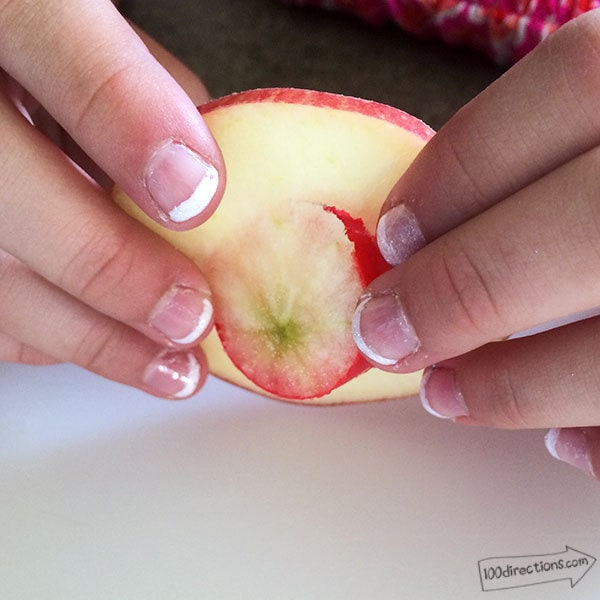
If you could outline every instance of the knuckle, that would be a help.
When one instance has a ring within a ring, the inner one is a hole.
[[[104,373],[119,360],[122,355],[124,336],[124,327],[115,322],[103,319],[99,319],[93,323],[82,337],[78,340],[73,349],[73,362],[92,372]]]
[[[573,179],[583,183],[574,191],[572,205],[575,211],[573,218],[567,221],[565,226],[567,235],[564,239],[557,240],[565,256],[572,256],[573,249],[577,247],[580,263],[587,272],[591,273],[596,281],[597,266],[600,259],[600,205],[595,201],[600,191],[600,147],[599,145],[578,158],[574,164]]]
[[[133,271],[136,257],[136,251],[133,239],[124,231],[120,232],[114,231],[108,232],[99,228],[91,227],[92,231],[83,234],[85,242],[76,244],[72,258],[63,271],[60,284],[64,288],[80,298],[93,303],[106,296],[114,295],[127,277]]]
[[[443,299],[444,304],[443,308],[448,316],[448,323],[452,323],[455,329],[463,336],[473,337],[487,341],[497,336],[499,330],[503,329],[504,318],[500,309],[500,303],[497,297],[497,293],[489,278],[488,271],[478,264],[476,259],[471,258],[468,251],[461,250],[450,254],[440,253],[438,267],[433,269],[432,274],[439,297]]]
[[[473,160],[472,154],[473,143],[465,143],[465,140],[477,139],[478,144],[483,145],[487,143],[487,139],[477,138],[478,132],[473,130],[468,137],[464,133],[469,124],[460,113],[456,117],[459,121],[459,126],[448,130],[453,134],[440,137],[443,147],[440,152],[451,160],[452,171],[458,175],[459,180],[464,187],[464,192],[452,202],[456,202],[455,210],[460,214],[466,212],[473,215],[488,207],[488,193],[490,181],[486,180],[489,176],[493,176],[492,170],[488,169],[482,172],[478,167],[478,162]]]
[[[70,56],[68,67],[64,72],[64,85],[60,94],[61,104],[72,107],[69,119],[74,132],[90,128],[94,129],[97,122],[108,123],[114,121],[115,115],[121,114],[126,107],[134,86],[138,83],[143,75],[134,53],[122,44],[117,46],[109,40],[102,40],[86,45],[83,40],[78,40],[79,46],[85,48],[84,52],[74,53]]]
[[[489,404],[488,408],[489,412],[488,420],[495,425],[499,425],[506,428],[519,429],[528,427],[529,419],[527,413],[527,409],[528,403],[524,395],[520,393],[520,388],[509,369],[502,367],[496,367],[491,369],[490,375],[488,383],[489,387]]]
[[[110,122],[111,113],[114,113],[114,99],[127,96],[116,92],[120,87],[122,82],[126,81],[133,69],[132,65],[124,64],[126,65],[117,65],[103,73],[101,78],[92,85],[82,94],[81,100],[75,105],[79,107],[76,113],[75,120],[75,131],[85,127],[86,122],[94,122],[97,118],[101,106],[111,106],[110,113],[103,112],[101,116],[104,122]],[[107,102],[108,99],[112,100]]]

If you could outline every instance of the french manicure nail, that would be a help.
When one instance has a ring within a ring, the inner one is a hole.
[[[427,244],[415,215],[403,204],[398,204],[383,214],[379,220],[376,233],[378,246],[382,255],[388,264],[395,266],[403,262]]]
[[[194,343],[202,336],[212,323],[213,313],[213,308],[210,298],[206,293],[184,286],[174,285],[160,301],[150,317],[150,325],[163,334],[174,343],[185,345]]]
[[[590,475],[594,474],[592,466],[589,447],[585,433],[582,428],[554,428],[549,430],[545,437],[545,444],[548,451],[553,457],[574,467]]]
[[[381,295],[366,294],[360,301],[355,311],[353,319],[353,333],[356,344],[361,352],[373,362],[382,366],[391,366],[417,351],[420,345],[415,331],[407,317],[400,301],[396,294],[390,292]]]
[[[200,382],[202,374],[199,361],[192,352],[175,351],[165,350],[160,353],[147,367],[143,375],[143,383],[157,394],[177,399],[185,398],[193,394]]]
[[[434,416],[445,419],[454,419],[459,417],[468,416],[468,410],[462,394],[457,384],[455,372],[450,369],[442,367],[428,367],[425,371],[421,380],[420,395],[421,402],[426,411]]]
[[[149,161],[145,176],[145,183],[147,190],[161,212],[171,221],[177,223],[185,222],[200,214],[207,208],[217,189],[219,181],[218,173],[215,167],[185,145],[174,141],[170,141],[158,148]]]

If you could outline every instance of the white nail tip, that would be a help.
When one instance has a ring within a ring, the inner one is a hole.
[[[218,173],[215,167],[211,165],[206,165],[206,173],[190,197],[168,212],[170,220],[176,223],[183,223],[195,217],[203,212],[208,206],[215,194],[219,183]]]
[[[364,307],[371,298],[371,296],[365,296],[359,303],[354,313],[352,321],[352,330],[355,343],[362,354],[370,360],[379,365],[384,366],[391,366],[396,364],[398,360],[384,357],[378,354],[367,344],[362,336],[360,322],[361,314]]]
[[[557,443],[560,433],[560,428],[553,428],[548,431],[545,437],[545,444],[548,452],[557,460],[561,460],[557,453],[556,448]]]
[[[190,344],[198,340],[205,331],[209,325],[213,316],[213,308],[212,303],[207,299],[203,299],[203,308],[196,326],[192,332],[186,336],[171,340],[175,343],[185,345]]]
[[[172,396],[179,399],[187,397],[194,393],[194,392],[197,387],[200,380],[200,364],[192,353],[188,353],[187,357],[188,359],[188,368],[186,374],[181,373],[176,375],[176,379],[183,384],[183,389]]]
[[[382,255],[388,264],[395,266],[400,264],[426,245],[426,240],[415,216],[403,203],[395,206],[381,216],[377,226],[376,234],[378,246]]]
[[[437,418],[447,420],[450,418],[445,415],[442,415],[433,409],[427,397],[426,391],[426,387],[430,374],[428,371],[423,376],[421,380],[420,389],[420,400],[423,407],[429,414]]]

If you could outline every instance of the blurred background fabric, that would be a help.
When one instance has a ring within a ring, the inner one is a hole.
[[[441,42],[418,39],[391,23],[381,26],[371,26],[351,15],[311,8],[289,6],[273,0],[122,0],[119,7],[125,15],[157,39],[202,78],[213,97],[257,87],[301,87],[353,95],[390,104],[417,116],[438,130],[449,117],[502,73],[503,69],[474,51],[446,46]]]

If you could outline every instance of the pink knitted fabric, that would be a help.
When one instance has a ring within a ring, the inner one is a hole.
[[[499,64],[510,64],[521,58],[560,26],[580,14],[600,6],[600,0],[283,0],[289,4],[318,6],[353,12],[370,23],[379,24],[391,19],[405,29],[420,36],[436,36],[453,45],[467,45],[484,52]]]

